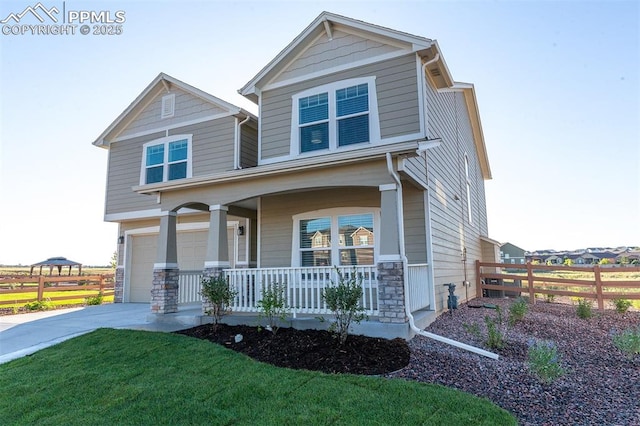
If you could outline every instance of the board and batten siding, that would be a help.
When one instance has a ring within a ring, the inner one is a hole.
[[[341,207],[363,207],[380,208],[380,193],[378,188],[348,188],[346,189],[337,189],[313,191],[291,194],[276,195],[261,198],[260,221],[260,231],[261,235],[260,242],[260,267],[287,267],[291,265],[293,229],[293,215],[317,210]]]
[[[120,132],[119,137],[122,138],[142,132],[151,131],[161,127],[167,127],[180,124],[180,123],[204,118],[209,116],[223,114],[227,111],[208,102],[200,98],[175,87],[172,87],[170,92],[160,91],[156,96],[137,116],[133,121],[127,124],[125,129]],[[175,99],[174,116],[166,118],[161,118],[162,100],[163,96],[169,95],[175,94]]]
[[[427,101],[429,118],[429,137],[443,139],[440,146],[427,152],[430,194],[432,245],[436,302],[435,306],[438,313],[446,309],[447,290],[444,284],[453,283],[457,285],[456,292],[461,301],[465,301],[465,297],[474,298],[479,290],[475,287],[475,274],[474,261],[482,258],[480,235],[487,235],[486,206],[484,202],[484,182],[479,165],[464,96],[461,92],[437,92],[428,84],[427,91]],[[468,158],[471,187],[471,202],[472,218],[468,219],[466,181],[464,162],[465,152]],[[466,290],[463,284],[465,280],[472,284]],[[463,251],[466,247],[466,261],[463,257]]]
[[[397,51],[398,47],[393,46],[376,41],[363,38],[357,35],[335,30],[332,34],[331,41],[325,32],[283,71],[274,82],[279,82],[303,76],[329,68],[337,67]]]
[[[275,89],[262,92],[261,123],[261,158],[266,159],[289,156],[290,152],[290,140],[292,121],[292,96],[305,90],[330,83],[359,77],[376,76],[376,88],[381,139],[404,135],[414,134],[420,131],[416,61],[415,53],[359,67]]]

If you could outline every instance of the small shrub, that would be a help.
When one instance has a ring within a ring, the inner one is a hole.
[[[266,318],[268,324],[266,328],[275,335],[278,328],[277,320],[285,320],[289,312],[286,301],[286,285],[277,283],[272,283],[263,290],[262,295],[262,300],[259,301],[257,305],[260,310],[259,317]]]
[[[618,313],[625,313],[632,305],[632,301],[620,298],[618,299],[614,299],[615,308]]]
[[[45,299],[47,300],[29,302],[25,304],[25,309],[29,311],[41,311],[48,310],[53,308],[53,304],[51,303],[50,299]]]
[[[505,339],[503,329],[503,322],[502,315],[500,307],[497,307],[496,310],[497,315],[496,320],[488,316],[485,316],[485,322],[487,329],[487,336],[486,343],[489,348],[495,349],[499,349],[503,348],[505,343]]]
[[[337,336],[341,345],[346,341],[349,331],[352,322],[358,323],[367,317],[364,313],[364,309],[360,304],[363,292],[361,284],[362,278],[358,277],[355,270],[351,272],[347,277],[335,268],[339,278],[337,285],[332,279],[332,285],[322,290],[322,297],[329,308],[335,316],[335,320],[328,329]]]
[[[201,292],[202,296],[208,300],[211,305],[211,309],[206,310],[207,315],[213,316],[214,321],[214,328],[217,328],[223,316],[231,312],[229,307],[237,294],[236,290],[231,288],[226,277],[223,274],[218,276],[207,277],[202,279],[202,288]]]
[[[627,355],[628,358],[631,359],[636,355],[640,354],[640,325],[635,329],[629,329],[625,330],[621,333],[613,336],[612,339],[615,346]]]
[[[546,383],[549,383],[566,373],[560,364],[560,358],[555,343],[550,341],[537,341],[533,340],[529,342],[529,347],[527,356],[529,367],[536,375],[540,380]]]
[[[555,299],[555,295],[553,294],[547,294],[545,295],[547,303],[553,303]]]
[[[577,312],[578,317],[582,319],[587,319],[592,317],[592,301],[585,299],[579,299],[578,301]]]
[[[103,299],[104,297],[102,292],[99,292],[99,294],[95,296],[89,297],[86,298],[85,301],[87,305],[100,305],[103,303]]]
[[[463,328],[469,333],[477,337],[481,337],[481,333],[479,325],[475,323],[473,324],[469,324],[465,323],[464,325],[463,323]]]
[[[527,300],[525,298],[519,297],[514,303],[510,305],[509,310],[509,317],[508,319],[509,325],[513,326],[514,325],[522,320],[528,311],[529,308]]]

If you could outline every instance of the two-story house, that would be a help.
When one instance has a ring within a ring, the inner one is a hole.
[[[361,303],[369,316],[364,334],[411,336],[410,321],[423,324],[447,307],[445,283],[457,283],[460,297],[476,297],[474,260],[498,261],[498,244],[488,238],[484,180],[491,176],[473,85],[454,81],[436,41],[333,14],[323,12],[238,92],[258,105],[257,116],[161,73],[93,143],[109,151],[105,220],[119,223],[119,236],[116,302],[151,302],[151,311],[160,315],[177,312],[182,304],[199,300],[198,286],[201,275],[225,274],[238,292],[232,308],[236,312],[256,312],[262,288],[274,282],[286,284],[288,302],[296,321],[328,313],[321,297],[321,290],[337,278],[336,272],[358,275],[364,290]]]

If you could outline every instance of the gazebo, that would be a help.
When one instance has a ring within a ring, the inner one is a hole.
[[[33,275],[34,268],[39,267],[39,275],[42,275],[42,271],[43,267],[49,267],[49,275],[52,275],[52,270],[56,267],[58,271],[58,275],[62,275],[62,269],[68,267],[68,274],[70,277],[73,266],[78,268],[78,275],[81,275],[82,268],[82,264],[80,263],[69,260],[64,257],[53,257],[44,261],[36,263],[31,266],[30,275]]]

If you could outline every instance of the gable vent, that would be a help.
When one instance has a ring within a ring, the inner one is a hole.
[[[437,77],[441,76],[441,73],[439,68],[437,67],[429,70],[430,73],[432,77]]]
[[[171,94],[169,95],[163,96],[162,101],[161,118],[166,118],[173,117],[175,110],[175,94]]]

